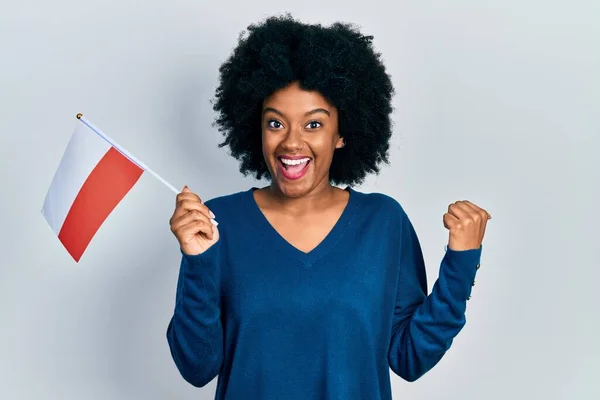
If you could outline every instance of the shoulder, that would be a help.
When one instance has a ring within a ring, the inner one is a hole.
[[[364,210],[375,211],[378,213],[386,213],[389,215],[400,217],[404,217],[406,214],[404,209],[400,202],[390,195],[378,192],[367,192],[359,191],[355,189],[351,189],[353,194],[358,198],[361,204],[361,208]]]
[[[359,212],[373,222],[381,223],[385,221],[384,225],[390,225],[396,227],[401,227],[408,219],[407,213],[401,203],[393,197],[387,194],[378,192],[365,192],[351,189],[351,193],[356,197],[357,203],[359,203]]]

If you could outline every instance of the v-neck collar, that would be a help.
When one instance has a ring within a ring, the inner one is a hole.
[[[310,267],[318,261],[330,251],[338,242],[342,237],[345,231],[352,221],[356,213],[358,205],[358,193],[353,189],[347,186],[345,190],[349,192],[349,198],[347,203],[339,218],[327,235],[317,246],[307,253],[295,247],[282,236],[271,224],[261,210],[256,201],[253,192],[259,188],[252,187],[244,193],[244,203],[247,207],[249,217],[258,230],[270,244],[279,251],[288,260],[292,259],[298,262],[305,267]]]

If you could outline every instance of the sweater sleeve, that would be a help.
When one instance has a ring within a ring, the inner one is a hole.
[[[220,318],[219,295],[220,241],[203,253],[198,255],[188,255],[182,252],[182,257],[177,285],[174,312],[167,329],[167,339],[172,357],[180,373],[185,380],[196,387],[203,387],[219,374],[223,361],[223,332]]]
[[[423,255],[414,227],[406,215],[404,214],[400,238],[399,275],[395,308],[393,319],[391,341],[388,356],[389,364],[394,373],[408,381],[415,381],[435,366],[451,346],[453,340],[466,323],[465,313],[466,303],[470,296],[475,276],[479,265],[482,248],[461,251],[457,251],[447,248],[439,269],[439,276],[430,293],[427,297],[427,281]]]

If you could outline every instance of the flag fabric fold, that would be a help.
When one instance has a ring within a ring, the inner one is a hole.
[[[78,119],[76,127],[69,141],[55,173],[43,203],[42,214],[62,244],[75,261],[79,261],[91,241],[104,222],[115,208],[139,180],[145,169],[129,157],[82,121]]]

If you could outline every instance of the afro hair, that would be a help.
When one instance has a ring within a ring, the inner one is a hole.
[[[285,87],[293,82],[298,82],[303,89],[317,91],[338,109],[338,133],[344,138],[345,146],[335,151],[330,170],[329,179],[332,184],[356,185],[362,183],[369,173],[379,173],[381,163],[387,163],[392,124],[390,117],[392,110],[391,99],[394,93],[393,85],[378,54],[373,50],[372,37],[361,34],[357,28],[350,24],[338,22],[326,28],[319,24],[312,25],[299,22],[288,15],[267,18],[261,24],[251,24],[239,37],[238,43],[230,56],[219,69],[220,77],[213,105],[217,115],[214,123],[225,138],[219,147],[229,146],[230,154],[240,162],[240,171],[245,175],[251,174],[259,180],[270,175],[262,151],[261,113],[264,99],[277,90]]]

